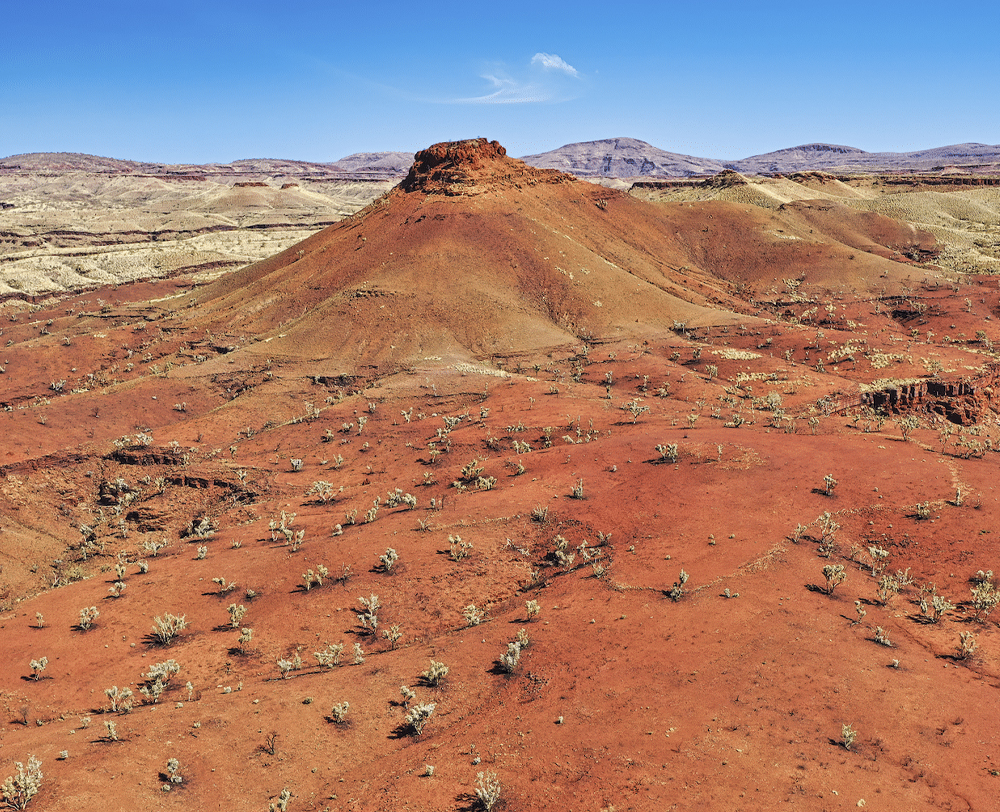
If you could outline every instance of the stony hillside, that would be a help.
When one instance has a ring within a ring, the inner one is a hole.
[[[911,260],[934,256],[934,238],[891,220],[848,211],[822,224],[805,209],[774,213],[751,207],[713,202],[697,208],[654,206],[554,170],[538,169],[508,157],[500,144],[479,139],[420,151],[405,181],[366,209],[278,255],[235,272],[206,287],[197,297],[199,317],[214,332],[239,319],[245,330],[271,336],[266,351],[322,356],[342,362],[400,367],[433,356],[464,360],[530,350],[596,335],[640,338],[683,322],[696,325],[734,323],[749,310],[733,290],[763,289],[786,276],[806,274],[813,280],[867,287],[870,279],[923,275]],[[290,324],[286,314],[299,314]]]
[[[724,168],[722,163],[715,160],[677,154],[659,149],[643,141],[630,138],[615,138],[570,144],[545,153],[522,157],[525,162],[536,167],[557,169],[582,177],[605,177],[624,178],[647,177],[683,177],[716,173]]]

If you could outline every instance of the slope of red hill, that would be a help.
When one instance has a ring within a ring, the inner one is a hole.
[[[831,287],[864,287],[865,280],[902,277],[903,267],[882,257],[891,253],[884,241],[905,249],[934,242],[927,234],[874,233],[862,215],[851,213],[851,225],[837,224],[846,243],[813,230],[814,223],[796,211],[772,214],[753,207],[719,203],[654,206],[551,170],[539,170],[507,157],[500,145],[482,140],[435,146],[419,153],[409,175],[398,187],[359,213],[273,258],[229,275],[198,293],[197,319],[214,331],[238,324],[240,329],[272,338],[265,351],[397,367],[429,357],[468,358],[537,349],[592,336],[642,337],[681,321],[694,325],[733,323],[748,307],[733,295],[735,283],[764,288],[789,276],[803,275],[809,283]],[[869,244],[875,253],[853,250]]]

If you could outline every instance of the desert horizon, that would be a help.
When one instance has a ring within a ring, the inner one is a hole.
[[[585,164],[595,160],[588,154],[602,151],[663,155],[689,162],[677,176],[684,177],[694,174],[712,174],[726,168],[741,171],[802,171],[826,168],[861,171],[897,171],[919,169],[925,171],[956,170],[966,166],[993,172],[1000,157],[1000,146],[976,142],[966,142],[906,151],[869,151],[852,146],[822,142],[813,142],[780,148],[738,159],[697,157],[666,150],[635,137],[621,136],[565,144],[542,153],[520,156],[529,165],[552,168],[545,162],[577,160],[574,169],[580,174],[615,177],[620,167],[604,158],[597,161],[609,171],[602,173]],[[176,161],[169,162],[143,161],[71,151],[53,151],[13,154],[0,158],[0,169],[124,171],[133,170],[182,172],[188,169],[238,172],[274,168],[338,170],[348,174],[365,173],[404,174],[418,149],[411,151],[401,150],[353,152],[333,161],[322,161],[260,156],[210,162]],[[626,176],[645,176],[632,166]],[[653,161],[647,160],[651,169],[658,169]],[[702,171],[690,171],[695,166]]]

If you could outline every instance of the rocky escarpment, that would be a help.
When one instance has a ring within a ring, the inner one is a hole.
[[[488,141],[485,137],[460,141],[439,143],[417,153],[407,176],[399,185],[403,191],[430,194],[458,195],[482,192],[500,186],[519,188],[545,183],[566,183],[576,181],[572,176],[555,170],[534,168],[522,161],[508,157],[505,148],[496,141]]]
[[[886,186],[903,186],[913,189],[928,187],[945,190],[958,187],[1000,186],[1000,177],[993,176],[955,175],[946,174],[938,177],[925,175],[883,175],[878,177],[878,182]]]
[[[966,426],[974,425],[988,419],[993,420],[1000,409],[997,394],[1000,390],[1000,366],[991,363],[987,370],[978,374],[947,379],[931,379],[900,383],[862,394],[859,403],[886,414],[901,414],[914,412],[937,416],[957,425]]]
[[[734,170],[726,169],[707,178],[699,179],[681,179],[638,181],[632,184],[631,190],[662,190],[684,188],[699,188],[697,187],[720,189],[748,185],[748,179]]]

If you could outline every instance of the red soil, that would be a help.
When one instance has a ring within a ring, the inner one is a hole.
[[[0,550],[4,599],[0,693],[7,714],[0,741],[7,768],[35,753],[45,764],[37,809],[178,808],[265,809],[288,786],[291,809],[474,809],[477,772],[496,772],[506,809],[770,809],[783,801],[803,809],[993,809],[997,794],[996,701],[1000,672],[996,618],[973,620],[968,580],[980,569],[1000,570],[992,540],[998,517],[995,453],[971,444],[997,439],[996,402],[985,341],[999,341],[997,285],[971,279],[958,290],[932,283],[936,272],[890,252],[932,251],[927,237],[883,221],[800,207],[775,214],[727,204],[653,206],[554,174],[533,175],[487,144],[432,148],[410,177],[426,172],[441,189],[414,182],[294,250],[188,293],[181,280],[67,297],[29,314],[22,302],[6,304],[0,425]],[[880,378],[924,378],[932,361],[972,393],[927,399],[881,424],[861,404],[862,387]],[[182,667],[158,703],[107,715],[106,687],[139,686],[151,664],[172,658]],[[881,606],[869,546],[888,551],[886,573],[909,568],[915,583]],[[420,737],[402,727],[401,684],[437,708]],[[359,628],[359,595],[380,597],[379,628],[402,627],[397,648]],[[154,616],[184,614],[191,626],[167,649],[149,642]],[[922,619],[919,585],[931,583],[956,606],[935,624]],[[297,551],[267,529],[285,511],[305,534]],[[828,512],[840,526],[827,558],[818,556],[816,517]],[[496,660],[523,627],[531,641],[511,675]],[[226,607],[243,603],[254,640],[241,652]],[[342,667],[320,671],[312,655],[330,643],[345,643]],[[452,485],[473,458],[495,482]],[[419,684],[431,658],[451,669],[438,688]],[[827,595],[822,567],[843,564],[848,579]],[[219,525],[211,539],[183,535],[203,515]],[[300,651],[304,666],[280,680],[276,660]],[[326,505],[306,494],[316,480],[332,483],[336,495]],[[166,759],[177,758],[184,781],[164,793]],[[396,487],[417,497],[415,510],[384,504]],[[301,575],[323,563],[331,576],[307,592]],[[474,543],[467,559],[451,560],[449,535]],[[953,656],[965,630],[980,644],[969,660]],[[81,607],[101,611],[91,630],[75,630]],[[124,596],[109,596],[119,559],[126,567]],[[554,556],[557,535],[577,558],[566,568]],[[333,703],[350,702],[346,725],[328,721]],[[667,595],[682,569],[691,574],[677,602]],[[468,628],[462,610],[474,603],[487,619]],[[904,442],[899,423],[910,412],[921,422]],[[389,573],[377,565],[390,546],[400,558]],[[677,462],[663,461],[656,445],[677,444]],[[35,682],[28,662],[44,655],[49,665]],[[780,395],[784,417],[763,405],[770,392]],[[844,723],[858,731],[850,750],[840,744]],[[85,560],[81,524],[97,531]],[[105,741],[105,721],[115,721],[121,742]],[[367,651],[364,664],[350,664],[355,641]],[[540,617],[527,622],[527,600],[539,601]],[[143,546],[163,538],[168,545],[154,557]],[[839,481],[831,496],[821,493],[827,473]],[[373,522],[362,521],[377,496],[382,504]],[[649,407],[634,420],[623,406]],[[874,643],[877,625],[893,646]],[[219,595],[218,577],[238,587]],[[793,295],[782,282],[804,278]]]

